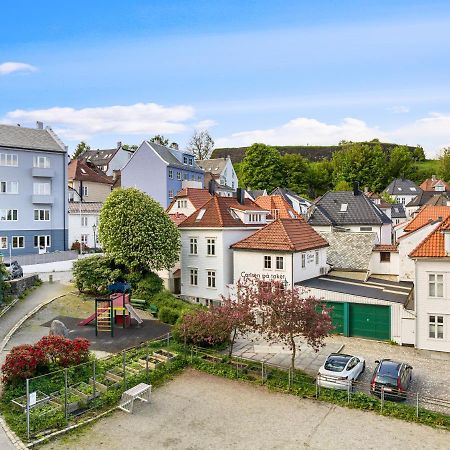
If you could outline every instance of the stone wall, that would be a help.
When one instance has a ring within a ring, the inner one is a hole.
[[[26,290],[34,286],[39,279],[38,275],[28,275],[18,279],[6,281],[6,286],[5,293],[7,296],[18,297],[23,294]]]

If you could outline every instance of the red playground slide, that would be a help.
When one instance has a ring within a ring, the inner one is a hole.
[[[113,308],[122,308],[123,306],[123,294],[119,293],[115,293],[110,295],[110,299],[113,299]],[[96,315],[94,312],[93,314],[79,322],[78,324],[79,326],[83,326],[87,325],[96,319]],[[130,303],[129,302],[129,293],[125,294],[125,305]],[[104,308],[99,310],[98,309],[97,315],[102,313],[108,308]]]

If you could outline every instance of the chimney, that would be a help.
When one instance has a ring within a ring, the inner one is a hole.
[[[241,204],[243,205],[245,201],[245,193],[244,189],[240,188],[237,188],[236,195],[237,201]]]
[[[432,181],[436,181],[436,175],[432,175],[432,179],[431,177]]]
[[[215,195],[215,191],[214,186],[215,181],[212,179],[211,178],[208,184],[208,189],[209,193],[213,196]]]
[[[117,149],[120,149],[122,146],[122,141],[117,141]]]
[[[443,231],[444,237],[444,247],[445,253],[446,255],[450,255],[450,229],[448,229]]]
[[[170,148],[172,148],[176,150],[179,150],[179,146],[178,143],[174,142],[173,141],[170,145]]]
[[[354,196],[355,196],[359,195],[360,191],[359,190],[359,183],[358,181],[354,181],[353,184],[353,192]]]
[[[43,122],[41,121],[36,121],[36,129],[41,130],[43,130],[44,126],[43,127]]]

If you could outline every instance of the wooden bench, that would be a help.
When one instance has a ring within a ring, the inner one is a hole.
[[[134,400],[138,399],[144,402],[150,402],[151,387],[152,386],[144,383],[141,383],[129,389],[127,391],[123,392],[120,404],[119,403],[119,408],[124,411],[129,413],[133,413]]]

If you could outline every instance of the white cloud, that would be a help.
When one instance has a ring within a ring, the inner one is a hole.
[[[37,70],[37,68],[29,64],[17,62],[5,62],[0,64],[0,75],[4,75],[9,74],[16,72],[33,72]]]
[[[33,123],[38,120],[50,125],[62,138],[75,140],[86,139],[98,134],[113,133],[117,135],[144,134],[148,135],[153,133],[166,134],[180,133],[188,128],[185,122],[193,118],[194,110],[191,106],[181,105],[167,107],[154,103],[139,103],[131,105],[99,107],[76,109],[68,107],[56,107],[38,110],[17,110],[8,112],[2,120],[11,123]]]
[[[410,112],[410,108],[406,106],[402,105],[397,105],[387,108],[387,110],[393,113],[398,114],[402,114]]]
[[[200,129],[208,129],[218,125],[218,122],[212,119],[204,119],[206,120],[199,121],[199,122],[195,124],[195,128]]]
[[[369,140],[377,138],[382,141],[410,145],[422,145],[428,157],[435,158],[442,148],[450,145],[450,115],[433,113],[426,117],[421,118],[392,130],[384,130],[377,127],[372,127],[363,121],[355,118],[347,118],[336,124],[328,124],[315,119],[302,117],[294,119],[278,127],[266,129],[252,130],[235,133],[230,136],[218,138],[216,142],[216,147],[231,147],[246,146],[256,142],[261,142],[272,145],[333,145],[342,140],[358,141]]]

